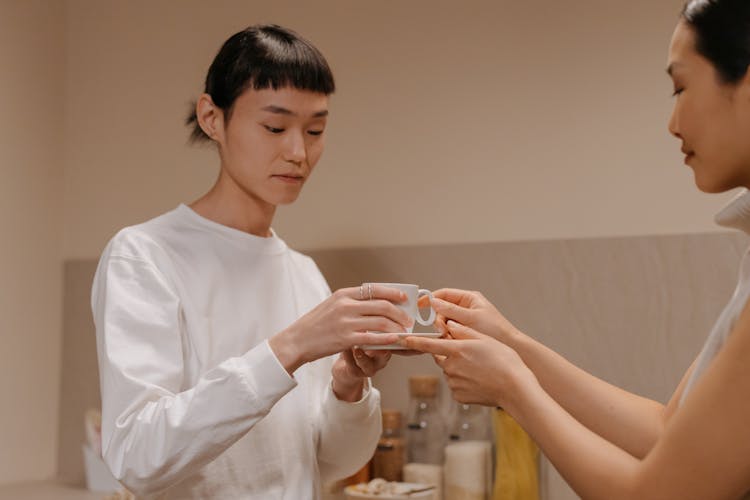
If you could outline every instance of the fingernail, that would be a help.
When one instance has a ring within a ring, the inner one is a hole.
[[[447,326],[451,328],[453,328],[459,326],[458,323],[452,320],[448,320],[447,322]]]

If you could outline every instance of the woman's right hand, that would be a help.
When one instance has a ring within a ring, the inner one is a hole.
[[[443,369],[448,385],[456,401],[466,404],[478,404],[488,406],[502,406],[514,414],[526,391],[540,390],[540,386],[534,375],[515,351],[507,345],[477,331],[470,327],[449,320],[446,324],[450,339],[434,339],[419,337],[406,337],[405,344],[408,348],[433,355],[436,363]]]
[[[519,330],[506,319],[497,309],[494,305],[479,292],[445,288],[433,292],[433,306],[437,314],[435,325],[440,332],[449,332],[446,324],[449,319],[508,344],[512,337],[520,334]]]
[[[395,333],[404,333],[408,327],[412,326],[414,320],[402,309],[394,305],[407,301],[406,295],[399,290],[379,285],[339,289],[327,299],[287,328],[269,339],[269,345],[287,371],[291,374],[302,364],[361,345],[381,345],[395,343],[399,338]]]

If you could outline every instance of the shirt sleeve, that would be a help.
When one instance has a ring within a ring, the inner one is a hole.
[[[377,389],[372,387],[369,377],[366,381],[362,399],[352,403],[339,400],[333,392],[331,383],[328,384],[323,398],[318,426],[319,433],[318,448],[318,464],[323,481],[337,480],[352,475],[371,459],[381,434],[382,427],[380,405],[380,395]]]
[[[242,356],[228,359],[206,373],[192,387],[186,387],[183,378],[183,360],[180,299],[171,284],[152,262],[132,257],[104,254],[95,278],[92,295],[92,306],[96,330],[102,401],[102,448],[103,458],[116,478],[138,495],[151,495],[187,477],[215,458],[241,437],[266,415],[278,400],[297,385],[284,368],[265,341]]]

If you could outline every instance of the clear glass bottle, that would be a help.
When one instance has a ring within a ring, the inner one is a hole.
[[[449,437],[451,441],[471,441],[475,440],[484,441],[491,441],[491,423],[487,408],[479,405],[462,404],[458,403],[455,409]]]
[[[450,441],[445,450],[444,483],[446,498],[486,500],[492,491],[492,478],[493,474],[492,457],[491,422],[486,408],[481,406],[457,403],[454,407],[451,424]]]
[[[408,462],[412,463],[433,464],[442,465],[444,460],[444,449],[446,442],[446,430],[443,418],[438,403],[438,396],[439,378],[435,376],[413,376],[409,378],[410,396],[410,403],[407,430],[407,440]]]

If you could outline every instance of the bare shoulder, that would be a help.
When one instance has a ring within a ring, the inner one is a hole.
[[[652,492],[667,495],[663,498],[738,498],[750,490],[750,440],[747,435],[750,418],[750,307],[746,305],[728,337],[726,342],[679,407],[671,401],[672,413],[666,422],[663,434],[644,461],[644,481]]]

